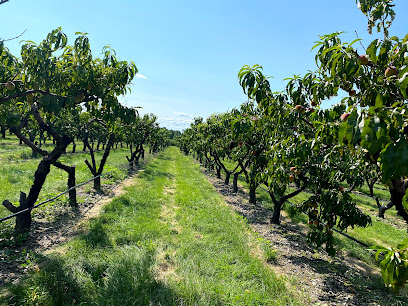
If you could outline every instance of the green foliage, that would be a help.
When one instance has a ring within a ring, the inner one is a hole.
[[[406,282],[408,281],[408,239],[405,239],[402,243],[398,244],[396,248],[386,248],[379,246],[373,246],[368,248],[376,251],[376,260],[379,260],[379,255],[383,252],[383,258],[380,263],[381,267],[381,273],[383,277],[385,284],[393,290],[397,294],[399,294],[400,289],[404,287]]]

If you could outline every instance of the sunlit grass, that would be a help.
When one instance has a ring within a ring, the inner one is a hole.
[[[18,284],[10,287],[3,301],[11,304],[40,305],[66,305],[81,304],[104,305],[302,305],[291,292],[286,289],[285,282],[274,274],[265,261],[274,258],[273,250],[254,256],[252,252],[258,241],[243,218],[235,214],[223,201],[190,158],[182,156],[176,148],[170,148],[146,166],[145,171],[139,174],[133,186],[127,188],[127,193],[115,199],[105,207],[102,215],[83,226],[81,235],[52,254],[40,256],[40,269]],[[262,242],[261,248],[266,248],[266,242]]]
[[[12,202],[18,202],[20,191],[28,193],[33,181],[35,172],[41,159],[30,159],[26,161],[2,162],[0,165],[0,184],[2,187],[0,190],[0,200],[8,199]],[[130,155],[128,149],[124,148],[118,148],[111,151],[104,169],[102,177],[102,184],[110,184],[126,177],[127,173],[127,164],[126,155]],[[39,201],[45,200],[67,189],[67,181],[68,177],[66,172],[52,166],[49,174],[39,197]],[[93,177],[84,161],[86,159],[90,160],[89,153],[64,154],[58,161],[68,165],[76,165],[76,180],[77,184],[85,181]],[[10,213],[2,206],[0,206],[0,218]],[[98,165],[104,151],[95,152],[97,164]],[[92,190],[92,182],[82,188],[88,191]],[[65,201],[66,197],[65,195],[60,200]]]

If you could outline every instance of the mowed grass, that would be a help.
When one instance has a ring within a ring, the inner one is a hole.
[[[172,147],[157,156],[135,180],[135,184],[127,188],[127,193],[115,199],[105,207],[101,216],[92,220],[82,228],[82,233],[69,243],[48,254],[39,255],[39,271],[34,272],[18,284],[9,286],[2,296],[2,303],[21,305],[193,305],[304,305],[306,301],[299,301],[296,295],[287,289],[284,280],[276,276],[266,262],[264,254],[245,221],[229,208],[189,157],[182,156],[177,148]]]
[[[0,190],[0,201],[7,199],[14,203],[19,201],[20,190],[28,194],[33,181],[35,172],[42,158],[31,158],[24,160],[20,160],[17,156],[11,160],[4,160],[4,154],[0,154],[0,184],[2,187]],[[129,150],[125,148],[111,149],[102,177],[102,184],[110,184],[115,181],[120,180],[125,178],[127,174],[127,162],[126,155],[129,155]],[[51,170],[47,178],[39,197],[39,202],[50,198],[68,189],[67,184],[68,176],[66,172],[51,166]],[[81,183],[93,177],[84,161],[86,159],[91,160],[89,153],[80,151],[77,153],[68,153],[62,156],[59,161],[67,165],[76,165],[76,180],[77,184]],[[0,208],[0,218],[11,213],[1,205]],[[94,152],[98,166],[103,154],[103,151]],[[92,189],[92,181],[82,189],[88,191]],[[56,202],[65,202],[68,197],[64,196]],[[26,147],[21,150],[26,150]]]

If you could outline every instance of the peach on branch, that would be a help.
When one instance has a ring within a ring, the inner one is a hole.
[[[301,105],[296,105],[295,108],[296,111],[300,112],[304,112],[305,110],[305,108]]]
[[[394,66],[390,66],[386,69],[385,73],[385,77],[389,77],[391,76],[398,75],[398,69]]]
[[[343,113],[340,118],[343,122],[347,120],[350,114],[348,113]]]
[[[358,57],[361,64],[362,65],[368,65],[368,64],[370,60],[369,61],[369,56],[367,55],[359,55],[359,57]]]
[[[15,85],[12,81],[8,81],[5,85],[6,89],[10,91],[14,90],[15,89]]]

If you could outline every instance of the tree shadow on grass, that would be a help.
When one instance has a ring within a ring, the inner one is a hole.
[[[0,304],[11,305],[33,304],[38,305],[137,305],[176,305],[180,299],[168,286],[155,279],[153,272],[154,257],[153,253],[134,246],[127,246],[115,250],[112,256],[107,258],[89,257],[70,258],[59,255],[49,255],[41,258],[40,270],[29,275],[16,284],[7,285],[7,293],[0,296]]]

